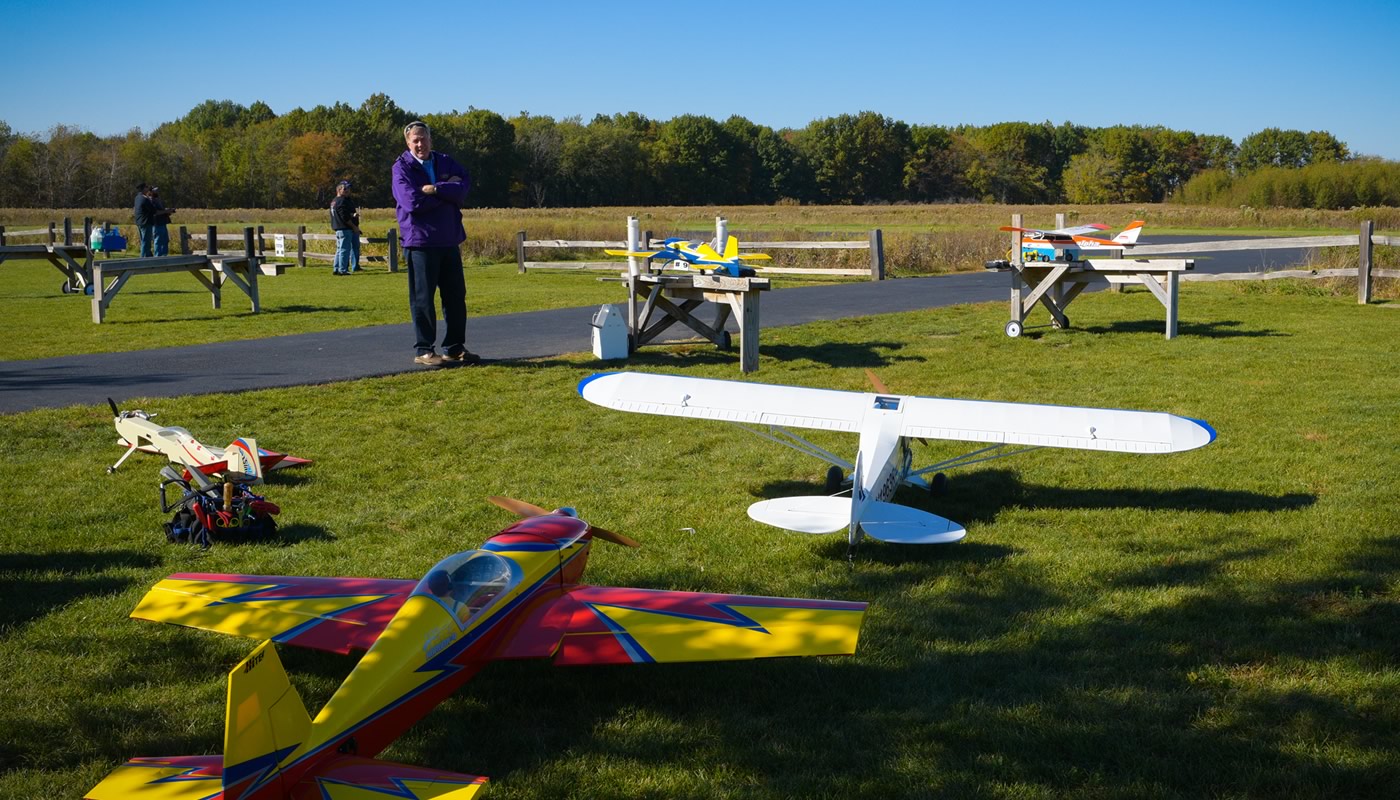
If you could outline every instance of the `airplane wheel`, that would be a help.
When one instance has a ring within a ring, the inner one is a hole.
[[[935,474],[929,482],[929,492],[931,496],[937,497],[946,494],[947,477],[945,473],[940,472]]]
[[[825,494],[832,495],[840,491],[845,476],[843,470],[838,466],[833,465],[827,470],[825,481]]]
[[[65,294],[69,294],[73,293],[73,289],[70,285],[68,281],[64,281],[61,285],[61,293]]]
[[[1006,336],[1013,338],[1019,337],[1022,332],[1022,325],[1020,322],[1014,321],[1009,321],[1005,327]]]
[[[721,342],[718,347],[723,350],[728,350],[732,349],[732,337],[730,331],[726,330],[720,332],[720,338]]]

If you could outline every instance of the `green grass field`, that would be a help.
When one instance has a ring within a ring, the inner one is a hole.
[[[945,498],[901,497],[968,525],[966,541],[945,547],[865,546],[848,570],[843,539],[783,533],[748,520],[743,509],[757,498],[820,491],[824,465],[722,425],[608,412],[577,398],[575,384],[598,367],[587,355],[246,394],[139,400],[139,405],[215,444],[241,434],[317,461],[311,468],[271,478],[265,492],[284,508],[282,537],[270,543],[220,543],[207,553],[163,543],[155,491],[158,460],[134,457],[112,477],[103,471],[120,453],[106,408],[82,407],[8,415],[0,429],[0,698],[0,797],[77,797],[127,757],[220,752],[226,672],[253,648],[253,642],[125,618],[145,590],[172,571],[418,577],[443,555],[476,546],[510,519],[481,498],[493,493],[580,507],[586,518],[644,541],[640,550],[597,545],[586,577],[596,584],[868,600],[871,608],[855,657],[705,665],[568,668],[525,662],[495,664],[383,754],[391,759],[492,777],[486,797],[1091,797],[1393,797],[1400,773],[1400,428],[1396,425],[1398,312],[1311,284],[1183,285],[1181,338],[1163,341],[1160,306],[1144,291],[1086,296],[1075,304],[1076,329],[1005,338],[1002,302],[764,331],[760,381],[863,390],[867,366],[899,393],[1163,410],[1208,420],[1220,439],[1192,453],[1148,456],[1045,450],[952,473]],[[313,714],[353,665],[354,659],[284,648],[282,658]],[[733,355],[684,346],[647,351],[632,368],[735,379]],[[830,435],[816,442],[853,453],[855,437]],[[959,449],[934,442],[930,458]]]

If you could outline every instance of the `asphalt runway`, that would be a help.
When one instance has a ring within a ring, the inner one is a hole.
[[[110,395],[122,405],[131,397],[165,397],[325,383],[423,370],[413,362],[411,325],[400,324],[119,353],[76,355],[45,359],[0,362],[0,413],[14,413],[39,408],[102,404]],[[1003,273],[979,272],[786,289],[767,293],[762,300],[762,324],[765,328],[979,302],[1007,302],[1011,278]],[[591,321],[595,306],[468,318],[467,346],[489,361],[508,361],[590,351]],[[1196,271],[1213,273],[1277,269],[1305,262],[1307,249],[1224,252],[1198,255]],[[1153,244],[1187,240],[1185,236],[1151,238]],[[680,339],[691,337],[682,329]]]

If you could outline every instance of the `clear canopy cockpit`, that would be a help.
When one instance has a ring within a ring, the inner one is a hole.
[[[508,559],[481,549],[454,554],[435,565],[419,583],[414,593],[434,598],[464,626],[513,587],[519,578]]]

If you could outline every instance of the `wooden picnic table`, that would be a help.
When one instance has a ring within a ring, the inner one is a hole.
[[[9,258],[27,259],[43,258],[55,266],[66,278],[60,290],[64,293],[81,292],[90,284],[92,253],[87,244],[25,244],[23,245],[0,245],[0,263]]]
[[[768,278],[692,274],[644,273],[631,278],[624,276],[632,295],[629,304],[629,325],[633,349],[654,341],[659,335],[677,323],[684,325],[725,350],[732,345],[730,333],[723,328],[732,314],[739,327],[741,372],[748,373],[758,370],[758,353],[760,293],[772,287]],[[706,300],[719,306],[713,323],[701,321],[693,312]],[[639,298],[644,302],[638,311],[634,305]]]
[[[1166,309],[1165,337],[1172,340],[1177,333],[1179,275],[1194,268],[1194,259],[1090,259],[1078,261],[1056,262],[1001,262],[996,271],[1010,271],[1012,276],[1011,297],[1011,318],[1004,329],[1008,336],[1017,337],[1023,331],[1025,319],[1038,303],[1043,305],[1050,314],[1054,328],[1068,328],[1070,323],[1064,309],[1090,284],[1103,283],[1115,286],[1126,284],[1145,285]]]

